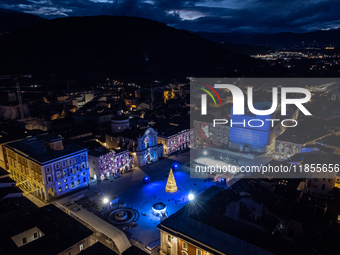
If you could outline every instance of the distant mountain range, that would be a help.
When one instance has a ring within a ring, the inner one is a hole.
[[[72,17],[49,20],[35,24],[23,29],[4,35],[0,37],[0,69],[4,74],[17,73],[30,73],[43,76],[47,74],[64,79],[76,79],[84,81],[97,81],[106,77],[117,78],[137,78],[144,79],[179,78],[190,76],[210,77],[269,76],[284,76],[284,68],[270,66],[263,61],[234,53],[222,45],[208,40],[188,31],[178,30],[159,22],[141,18],[131,17],[105,16],[94,16],[92,17]]]
[[[21,29],[41,22],[46,20],[46,19],[33,15],[21,12],[0,8],[0,34],[12,32],[18,29]]]
[[[306,33],[294,33],[288,32],[272,34],[259,34],[231,33],[219,33],[199,32],[195,33],[209,40],[219,43],[223,43],[255,45],[267,46],[273,48],[294,48],[317,47],[321,47],[321,48],[329,46],[338,47],[340,46],[340,28],[335,30],[327,30],[317,31]]]

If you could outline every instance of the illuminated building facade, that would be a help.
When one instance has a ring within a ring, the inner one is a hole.
[[[196,145],[209,146],[214,146],[218,147],[227,146],[229,142],[229,129],[230,129],[229,125],[216,125],[214,128],[212,121],[210,122],[202,121],[198,120],[194,120],[194,126],[196,131],[195,134],[195,141]]]
[[[187,129],[181,130],[180,129],[182,128],[176,127],[171,127],[159,132],[158,135],[158,143],[163,144],[164,153],[165,155],[169,155],[175,152],[188,149],[190,147],[191,143],[191,139],[193,139],[194,135],[194,130]]]
[[[137,138],[137,146],[135,154],[135,163],[136,161],[138,166],[144,166],[150,163],[155,162],[159,160],[159,158],[163,157],[163,144],[159,144],[157,140],[157,136],[158,134],[153,128],[149,127],[148,127],[142,135],[142,136]]]
[[[335,135],[333,139],[328,137],[333,133],[325,127],[322,120],[308,119],[304,119],[299,121],[298,125],[294,128],[290,128],[282,134],[276,138],[275,143],[275,152],[286,157],[290,157],[296,154],[301,152],[301,148],[308,145],[312,145],[317,142],[320,145],[324,145],[318,141],[327,140],[335,141]]]
[[[230,134],[229,139],[230,141],[229,146],[242,152],[263,153],[267,152],[267,146],[277,137],[285,131],[287,127],[282,126],[281,123],[282,117],[280,114],[280,107],[278,107],[274,113],[269,115],[256,115],[248,111],[246,111],[245,115],[234,115],[232,110],[230,119]],[[282,116],[288,118],[286,119],[297,119],[298,115],[298,109],[294,109],[293,107],[287,107],[288,116]],[[261,110],[269,109],[273,103],[265,101],[267,102],[255,103],[254,108]],[[280,120],[275,122],[267,121],[271,119],[275,119]],[[288,121],[285,124],[286,126],[291,125]]]
[[[49,201],[50,197],[58,197],[74,190],[87,186],[89,182],[88,153],[86,149],[74,144],[70,145],[64,147],[60,136],[46,134],[38,136],[27,138],[19,141],[10,143],[5,146],[9,164],[10,177],[16,181],[18,186],[25,192],[30,193],[44,200]]]
[[[129,150],[122,150],[118,151],[110,150],[103,148],[104,149],[89,150],[89,158],[90,178],[96,180],[102,180],[118,176],[123,172],[131,170],[134,166],[134,158],[131,156],[129,156]]]

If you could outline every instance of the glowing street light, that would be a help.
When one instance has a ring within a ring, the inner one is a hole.
[[[143,179],[143,183],[146,184],[149,182],[149,177],[147,176],[146,175]]]
[[[188,196],[189,201],[195,200],[193,199],[195,198],[194,194],[190,193]]]
[[[103,198],[103,203],[106,204],[109,202],[109,199],[106,197]]]

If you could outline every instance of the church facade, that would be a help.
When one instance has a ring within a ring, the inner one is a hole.
[[[158,133],[152,128],[150,127],[149,126],[141,136],[137,138],[137,146],[135,154],[135,161],[139,167],[144,166],[153,162],[155,162],[159,160],[159,158],[163,157],[163,146],[162,144],[158,144],[158,138],[157,140]]]

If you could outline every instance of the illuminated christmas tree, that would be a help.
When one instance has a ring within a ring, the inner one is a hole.
[[[165,190],[166,192],[173,193],[177,191],[177,187],[175,179],[171,168],[170,171],[167,182]]]

